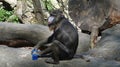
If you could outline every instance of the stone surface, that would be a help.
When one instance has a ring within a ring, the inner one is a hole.
[[[116,57],[118,57],[119,59],[120,54],[120,52],[119,54],[120,48],[117,46],[120,46],[119,41],[120,43],[119,39],[120,40],[119,38],[120,34],[119,36],[120,30],[120,25],[118,25],[114,26],[114,27],[104,31],[102,35],[102,39],[100,39],[100,40],[97,45],[98,45],[95,49],[88,51],[89,49],[90,48],[85,48],[88,47],[90,46],[88,45],[89,41],[89,35],[85,34],[79,32],[79,46],[77,52],[78,54],[84,52],[89,51],[87,52],[91,52],[87,54],[89,55],[87,55],[86,54],[85,59],[77,58],[71,59],[73,60],[60,61],[60,64],[56,65],[50,64],[45,63],[44,60],[47,58],[39,58],[39,60],[35,61],[34,62],[31,58],[31,50],[33,49],[23,48],[12,48],[2,45],[0,47],[0,66],[3,67],[120,67],[120,62],[118,61],[112,60]],[[104,50],[104,48],[109,49],[108,51]],[[87,47],[83,46],[86,45],[86,46]],[[101,56],[102,54],[102,58]],[[90,59],[90,63],[89,61]]]
[[[102,34],[102,36],[100,40],[97,44],[98,45],[96,49],[95,47],[95,51],[92,52],[94,52],[93,55],[98,57],[102,57],[106,59],[112,60],[120,58],[120,51],[119,53],[120,49],[120,46],[119,48],[120,44],[120,34],[119,36],[120,32],[120,24],[117,24],[117,25],[104,31]]]
[[[94,58],[90,61],[92,62],[87,62],[83,59],[79,59],[81,58],[77,59],[69,60],[65,61],[61,61],[60,64],[56,65],[48,64],[43,61],[47,58],[45,58],[41,59],[40,57],[39,60],[35,61],[34,62],[31,58],[31,54],[30,56],[31,49],[23,48],[19,48],[15,49],[17,48],[12,48],[1,45],[0,48],[0,59],[1,57],[0,62],[0,66],[3,67],[118,67],[120,66],[120,62],[112,61],[106,61],[99,59]]]

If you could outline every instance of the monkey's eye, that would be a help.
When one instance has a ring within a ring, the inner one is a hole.
[[[54,18],[55,17],[51,16],[48,18],[48,24],[51,24],[53,22]]]

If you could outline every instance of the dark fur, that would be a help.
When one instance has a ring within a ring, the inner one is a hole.
[[[55,14],[55,18],[56,17],[53,24],[50,24],[49,27],[53,25],[57,25],[57,27],[55,27],[54,32],[48,39],[41,41],[34,47],[36,48],[40,48],[38,47],[47,46],[45,45],[50,44],[50,46],[49,46],[44,50],[39,53],[42,54],[44,57],[46,54],[50,54],[50,55],[54,61],[55,62],[57,62],[58,64],[59,60],[65,60],[72,59],[73,57],[76,52],[76,51],[78,44],[78,32],[76,28],[74,28],[74,27],[62,14],[62,13],[58,11],[57,10],[56,14],[54,10],[51,14],[51,15]]]

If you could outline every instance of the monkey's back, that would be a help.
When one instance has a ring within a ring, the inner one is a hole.
[[[64,19],[61,23],[60,27],[56,30],[56,34],[55,38],[56,36],[55,40],[56,39],[59,41],[69,49],[71,57],[72,55],[73,57],[76,52],[78,44],[78,39],[79,41],[78,37],[78,33],[77,28],[76,28],[66,19]]]

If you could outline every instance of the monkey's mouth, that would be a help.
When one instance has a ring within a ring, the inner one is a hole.
[[[48,18],[48,24],[51,24],[53,22],[54,18],[55,17],[51,16]]]

